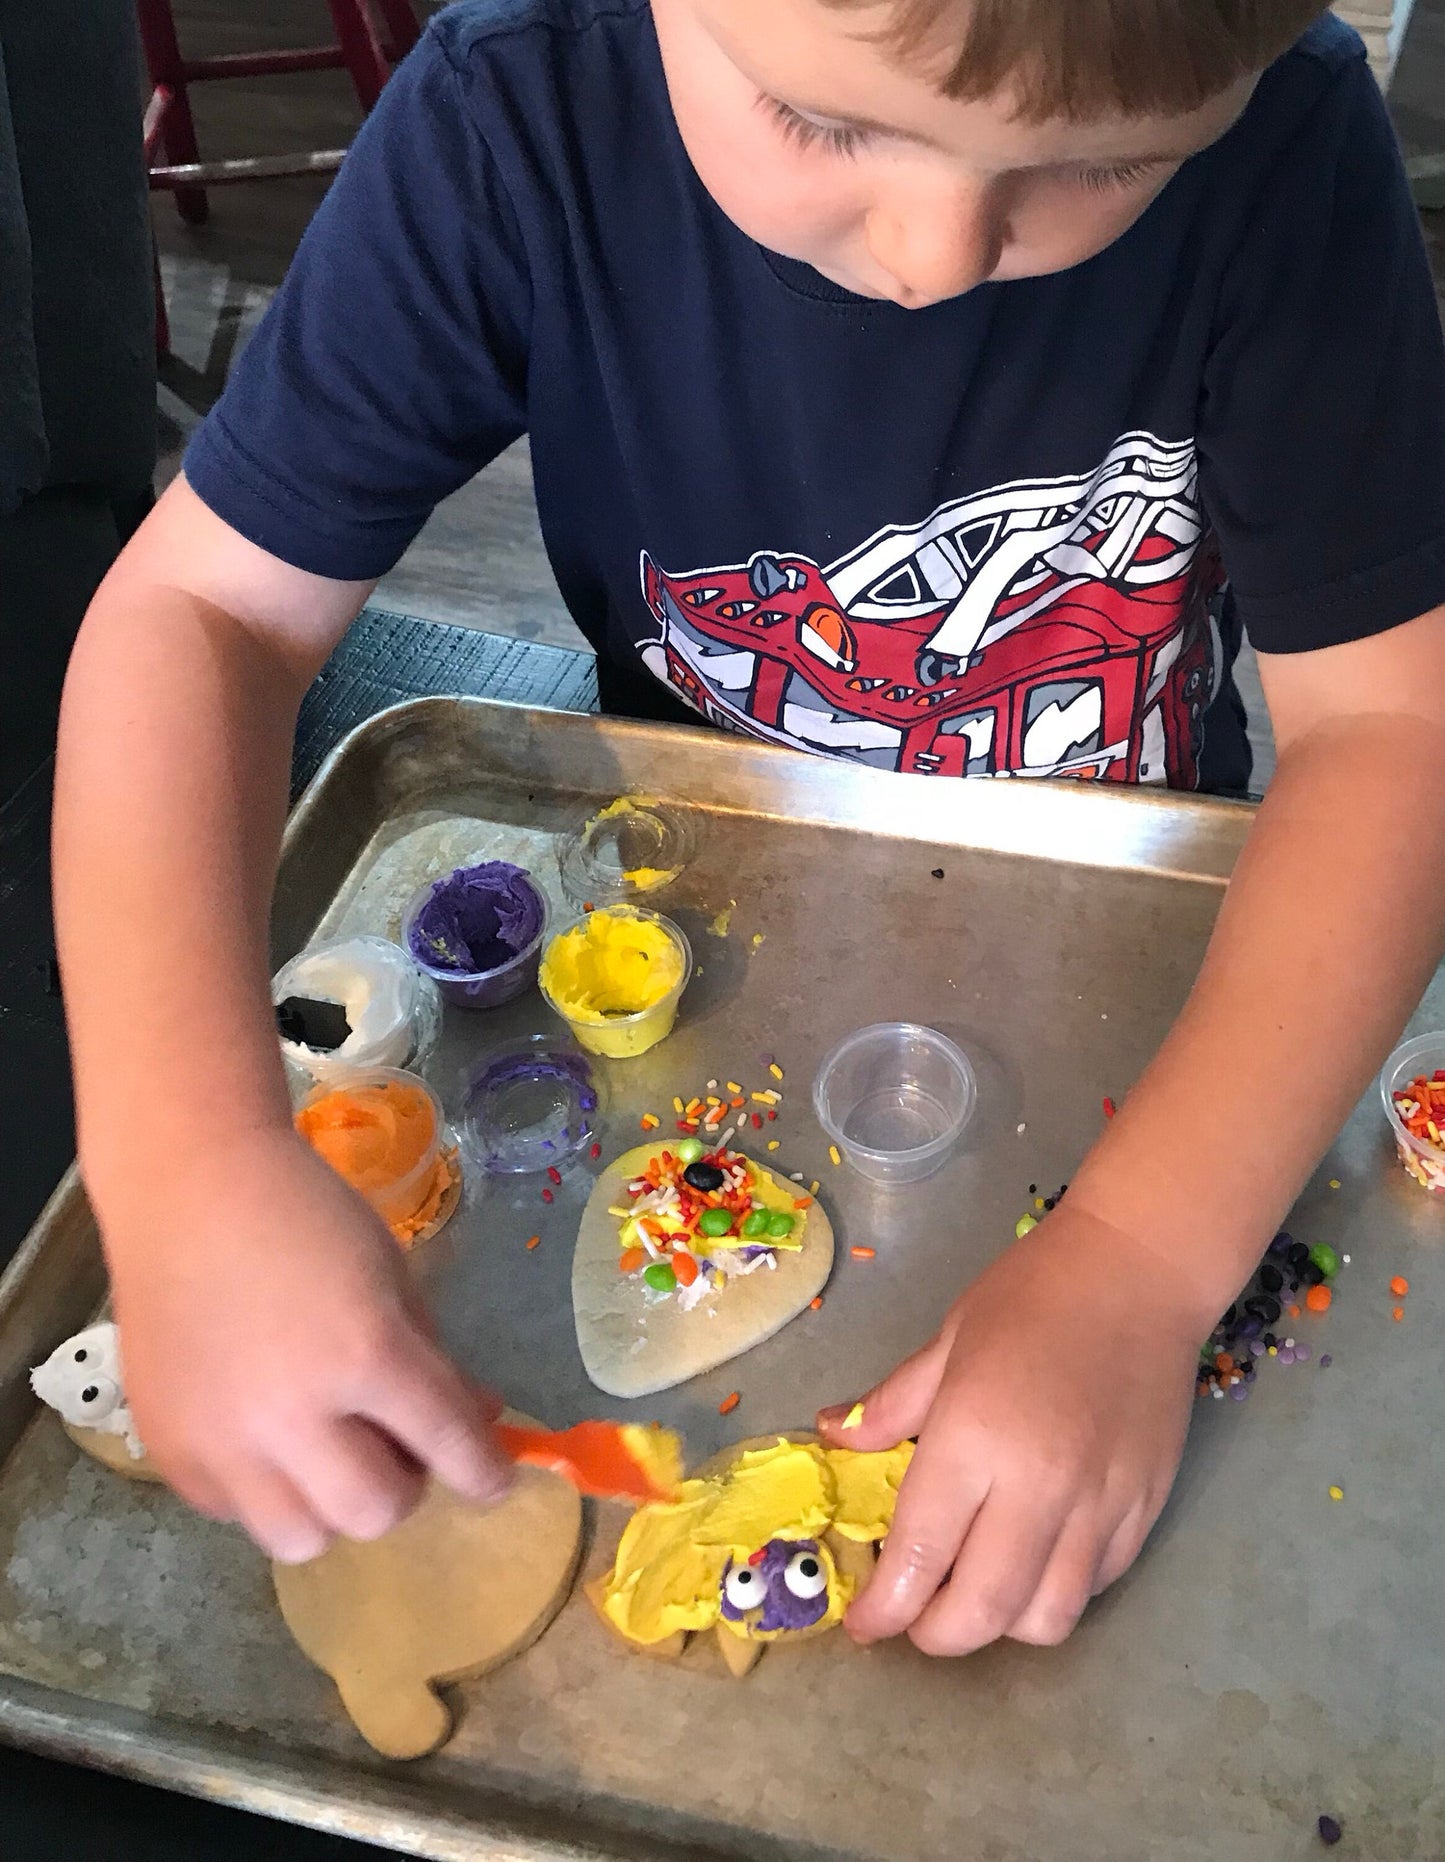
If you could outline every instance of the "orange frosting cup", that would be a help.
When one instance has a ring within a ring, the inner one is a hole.
[[[311,1093],[295,1115],[296,1128],[315,1151],[374,1208],[404,1246],[436,1224],[458,1175],[455,1154],[446,1144],[442,1107],[423,1080],[401,1070],[377,1068],[360,1072]]]

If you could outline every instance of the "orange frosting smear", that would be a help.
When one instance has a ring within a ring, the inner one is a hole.
[[[402,1243],[410,1243],[434,1220],[453,1178],[446,1156],[436,1155],[431,1169],[425,1167],[437,1148],[436,1118],[431,1100],[419,1089],[400,1082],[386,1081],[354,1087],[338,1087],[302,1108],[296,1115],[296,1127],[323,1159],[376,1209]]]

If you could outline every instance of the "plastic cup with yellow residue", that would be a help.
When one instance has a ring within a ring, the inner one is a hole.
[[[631,906],[616,904],[584,914],[553,936],[544,953],[538,978],[542,994],[585,1050],[612,1059],[637,1057],[653,1048],[673,1030],[681,998],[692,973],[692,951],[684,932],[668,918]]]

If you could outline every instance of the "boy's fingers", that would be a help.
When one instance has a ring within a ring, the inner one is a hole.
[[[279,1563],[301,1564],[321,1555],[332,1536],[285,1474],[261,1463],[251,1467],[237,1487],[235,1497],[237,1518],[260,1548]]]
[[[498,1447],[489,1428],[498,1411],[495,1397],[468,1384],[440,1352],[414,1335],[400,1362],[374,1390],[363,1406],[367,1417],[391,1435],[450,1490],[483,1504],[498,1500],[513,1481],[513,1466]]]
[[[1103,1550],[1091,1586],[1091,1593],[1096,1596],[1108,1588],[1129,1569],[1137,1558],[1147,1536],[1152,1520],[1138,1512],[1131,1512],[1118,1526]]]
[[[418,1464],[364,1420],[342,1416],[301,1442],[289,1446],[282,1459],[284,1469],[322,1521],[336,1533],[361,1542],[377,1539],[397,1525],[415,1506],[422,1493],[424,1474]]]
[[[849,1609],[844,1625],[856,1642],[867,1642],[899,1634],[915,1622],[944,1581],[988,1491],[988,1478],[969,1469],[967,1437],[949,1442],[945,1431],[931,1437],[925,1434],[900,1487],[892,1524],[870,1583]],[[930,1452],[930,1440],[948,1444]]]
[[[1091,1597],[1100,1548],[1100,1529],[1094,1516],[1082,1510],[1067,1519],[1030,1600],[1006,1632],[1012,1640],[1044,1646],[1058,1645],[1072,1632]]]
[[[970,1653],[1012,1632],[1012,1626],[1031,1603],[1050,1564],[1061,1523],[1057,1509],[1019,1491],[1007,1492],[995,1486],[969,1526],[948,1582],[925,1607],[909,1631],[910,1639],[927,1654],[958,1655]]]
[[[952,1344],[951,1331],[942,1332],[906,1360],[862,1399],[862,1416],[853,1427],[843,1427],[853,1405],[837,1404],[818,1412],[816,1426],[829,1445],[867,1451],[886,1449],[919,1433],[936,1394]]]

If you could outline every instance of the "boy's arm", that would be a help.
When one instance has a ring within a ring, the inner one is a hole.
[[[962,1653],[1004,1634],[1043,1643],[1065,1636],[1090,1598],[1132,1564],[1170,1488],[1187,1424],[1199,1345],[1228,1305],[1419,997],[1445,943],[1445,794],[1430,775],[1445,759],[1445,608],[1384,634],[1306,654],[1261,658],[1280,753],[1278,771],[1234,873],[1195,988],[1163,1047],[1077,1174],[1059,1210],[1002,1256],[956,1303],[940,1335],[867,1397],[862,1426],[840,1434],[841,1407],[818,1420],[841,1446],[877,1448],[922,1430],[874,1582],[849,1614],[849,1629],[864,1641],[906,1630],[930,1652]]]
[[[416,1491],[418,1466],[429,1466],[464,1492],[495,1492],[502,1478],[477,1398],[422,1333],[410,1307],[392,1238],[293,1132],[270,1002],[267,926],[299,699],[366,597],[369,584],[329,581],[283,564],[230,529],[178,479],[104,581],[81,630],[64,690],[57,769],[54,838],[57,933],[75,1066],[80,1162],[105,1241],[126,1355],[127,1389],[148,1447],[174,1485],[208,1511],[240,1518],[268,1549],[288,1558],[314,1555],[332,1529],[368,1537],[392,1524]]]

